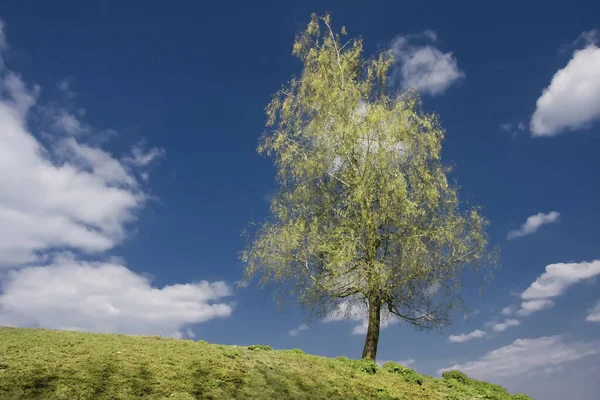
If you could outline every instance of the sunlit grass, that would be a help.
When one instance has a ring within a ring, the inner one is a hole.
[[[465,400],[483,399],[492,400],[526,400],[530,398],[512,396],[503,388],[467,378],[460,381],[451,377],[440,379],[420,375],[407,368],[391,362],[380,368],[370,361],[354,360],[343,357],[332,359],[305,354],[299,350],[272,350],[267,346],[225,346],[198,341],[132,336],[0,327],[0,399],[131,399],[135,398],[156,399],[362,399],[400,400],[417,399],[440,400],[444,399]]]

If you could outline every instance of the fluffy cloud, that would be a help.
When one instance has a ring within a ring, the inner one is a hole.
[[[296,336],[301,332],[309,329],[308,325],[304,324],[301,324],[296,328],[288,331],[289,336]]]
[[[511,327],[514,327],[520,325],[520,321],[515,319],[506,319],[504,322],[500,323],[491,322],[487,324],[491,329],[497,332],[502,332]]]
[[[567,288],[578,282],[592,278],[600,274],[600,260],[595,260],[590,262],[572,263],[561,263],[548,265],[545,272],[541,275],[522,293],[521,297],[525,300],[556,297],[564,293]]]
[[[449,336],[449,340],[452,342],[456,343],[460,343],[475,339],[484,338],[482,337],[486,336],[486,332],[481,330],[476,330],[468,334],[453,335]]]
[[[391,49],[396,61],[392,75],[392,82],[401,84],[404,89],[412,88],[419,92],[433,96],[443,94],[449,87],[465,78],[465,73],[459,69],[456,59],[451,52],[444,53],[431,44],[419,45],[412,44],[417,40],[426,40],[430,43],[434,43],[438,40],[435,32],[429,30],[420,35],[397,36],[391,43]]]
[[[170,336],[182,337],[182,329],[185,325],[203,322],[213,318],[230,316],[233,305],[221,301],[234,293],[225,282],[206,282],[169,285],[162,288],[153,287],[149,279],[145,276],[134,273],[117,261],[99,262],[78,261],[71,255],[59,255],[48,265],[27,267],[7,271],[5,279],[1,280],[0,311],[0,325],[67,330]],[[186,331],[188,337],[194,337],[193,332]]]
[[[542,94],[537,101],[536,108],[531,119],[530,128],[533,136],[554,136],[568,130],[573,131],[587,127],[600,118],[600,48],[590,42],[595,37],[586,35],[588,44],[584,49],[576,50],[571,59],[564,68],[557,71],[553,77],[549,86],[545,88]]]
[[[600,300],[592,310],[590,310],[590,314],[587,316],[586,321],[591,322],[600,322]]]
[[[509,240],[528,235],[535,233],[542,225],[549,224],[558,221],[561,213],[554,211],[546,214],[540,213],[531,216],[527,218],[526,222],[522,225],[520,229],[511,231],[507,235],[507,239]]]
[[[551,307],[554,303],[550,299],[561,295],[571,286],[577,283],[594,277],[600,275],[600,260],[595,260],[590,262],[572,263],[560,263],[548,265],[545,270],[526,290],[521,293],[521,298],[524,300],[521,305],[521,309],[517,313],[518,315],[525,316],[545,308]]]
[[[352,333],[354,335],[363,335],[367,333],[368,327],[368,311],[366,306],[359,301],[346,300],[339,303],[337,308],[326,316],[323,320],[324,323],[337,322],[347,320],[356,322],[360,322],[360,324],[354,326]],[[380,329],[385,329],[390,325],[400,322],[397,318],[386,310],[382,310]]]
[[[135,220],[138,211],[147,203],[149,196],[139,177],[145,181],[149,164],[165,152],[160,149],[143,150],[139,145],[120,158],[100,147],[98,143],[105,142],[107,133],[93,128],[82,119],[86,112],[70,104],[63,106],[38,104],[40,87],[26,84],[18,74],[0,67],[0,268],[0,301],[0,325],[101,332],[117,332],[194,338],[194,331],[185,326],[232,314],[232,304],[222,301],[233,293],[225,282],[202,282],[154,287],[149,279],[128,269],[122,261],[114,258],[109,261],[81,261],[90,253],[101,253],[111,249],[126,237],[129,224]],[[71,101],[75,95],[70,81],[61,81],[56,88]],[[0,55],[8,46],[0,22]],[[67,250],[77,251],[77,257]],[[29,125],[30,120],[36,121],[35,125]]]
[[[148,197],[135,174],[143,172],[130,166],[107,151],[95,145],[92,132],[79,116],[65,108],[54,108],[37,104],[40,90],[37,86],[30,87],[15,73],[0,69],[0,216],[0,268],[43,262],[45,254],[55,249],[68,249],[91,253],[102,252],[112,248],[126,237],[128,224],[136,218],[136,213],[146,204]],[[147,152],[135,147],[129,159],[137,160],[135,166],[143,167],[163,151],[154,148]],[[36,125],[35,133],[28,124],[29,117],[42,115],[43,126]],[[6,46],[0,23],[0,51]]]
[[[489,352],[477,360],[451,366],[437,371],[440,375],[443,371],[457,369],[477,379],[494,381],[498,377],[526,374],[541,371],[547,368],[555,368],[565,363],[583,358],[591,355],[600,353],[600,342],[583,342],[565,343],[560,335],[548,337],[543,337],[532,339],[518,339],[508,345]]]

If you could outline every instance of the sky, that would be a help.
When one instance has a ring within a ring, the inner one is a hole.
[[[414,88],[421,94],[426,110],[439,114],[446,133],[442,159],[453,166],[462,201],[483,206],[493,244],[501,247],[501,266],[481,297],[469,280],[463,293],[473,311],[471,316],[455,315],[454,325],[441,331],[418,332],[400,321],[385,321],[377,359],[398,361],[432,376],[452,367],[542,400],[597,399],[600,358],[600,211],[600,19],[600,3],[592,1],[552,2],[392,2],[176,2],[3,1],[0,11],[0,325],[168,336],[227,344],[267,344],[277,348],[295,348],[325,356],[360,357],[365,333],[364,310],[352,310],[351,317],[335,312],[320,321],[307,321],[296,307],[280,311],[264,289],[237,287],[244,268],[238,256],[246,244],[241,231],[268,216],[269,196],[276,188],[273,161],[255,153],[265,122],[264,108],[271,97],[301,66],[291,54],[294,34],[307,25],[311,13],[331,12],[335,27],[345,25],[349,35],[363,37],[366,55],[388,47],[395,55],[391,81],[399,88]]]

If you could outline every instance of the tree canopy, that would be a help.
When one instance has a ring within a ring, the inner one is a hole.
[[[461,295],[464,268],[470,268],[480,278],[484,268],[494,265],[495,252],[489,248],[485,227],[489,224],[477,208],[464,207],[459,203],[457,186],[447,179],[450,168],[441,162],[441,152],[444,132],[437,115],[424,111],[417,92],[396,90],[387,80],[394,60],[390,51],[382,51],[368,58],[364,58],[362,39],[347,39],[345,27],[338,34],[332,29],[330,16],[313,16],[306,29],[297,35],[292,52],[302,61],[303,70],[275,94],[267,108],[267,127],[257,151],[275,159],[278,189],[271,203],[271,216],[260,225],[243,253],[246,281],[258,276],[261,284],[272,284],[280,300],[292,299],[302,305],[309,316],[322,317],[338,307],[341,301],[357,302],[367,310],[369,322],[363,357],[375,359],[382,313],[402,320],[421,330],[446,326],[451,322],[452,310],[464,304]]]

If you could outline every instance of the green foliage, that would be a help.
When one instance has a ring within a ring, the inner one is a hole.
[[[453,390],[453,395],[452,399],[462,399],[468,396],[467,398],[482,398],[492,400],[530,400],[532,399],[528,396],[520,394],[511,395],[504,387],[486,382],[476,380],[457,370],[450,370],[452,371],[447,371],[442,374],[443,378],[446,383],[447,387]]]
[[[272,347],[267,345],[256,344],[254,345],[247,346],[248,350],[257,351],[272,351],[273,349]]]
[[[390,361],[383,364],[383,368],[389,372],[399,374],[403,377],[406,382],[415,383],[422,386],[423,380],[421,375],[417,373],[412,369],[391,361]]]
[[[241,354],[239,350],[235,349],[231,349],[231,350],[225,352],[224,355],[229,358],[234,359],[238,358]]]
[[[204,340],[198,340],[197,343],[202,344],[208,344],[208,342]]]
[[[368,374],[373,374],[377,373],[378,367],[374,360],[366,358],[365,359],[361,359],[359,362],[359,370]]]
[[[365,59],[361,39],[344,39],[332,29],[330,16],[313,16],[306,29],[296,37],[292,52],[303,64],[302,72],[275,94],[267,107],[267,128],[257,151],[274,159],[279,187],[271,203],[271,218],[259,225],[242,256],[245,266],[245,281],[259,276],[261,285],[269,285],[283,305],[287,299],[296,299],[309,315],[322,316],[336,306],[339,299],[368,300],[370,305],[380,307],[421,330],[449,325],[453,308],[464,305],[460,296],[462,271],[468,266],[476,272],[494,264],[495,253],[488,250],[487,221],[476,208],[460,208],[457,186],[447,180],[448,167],[440,161],[444,132],[437,115],[424,112],[416,92],[395,92],[386,81],[394,58],[389,51]]]
[[[522,394],[515,394],[512,396],[512,400],[532,400],[529,396]]]
[[[469,384],[470,378],[465,374],[460,371],[456,370],[450,370],[442,373],[442,377],[445,379],[454,379],[459,382],[463,384]]]
[[[189,340],[158,340],[154,338],[0,327],[0,399],[13,399],[67,400],[76,399],[157,399],[183,400],[200,399],[226,400],[233,399],[290,399],[343,400],[347,399],[384,400],[531,400],[526,397],[512,396],[498,386],[472,380],[465,386],[454,379],[438,379],[422,376],[422,386],[407,381],[399,373],[366,373],[375,370],[372,361],[352,360],[345,357],[330,359],[289,350],[249,351],[242,347],[208,344],[200,346]],[[456,388],[449,388],[445,382],[453,382]]]

